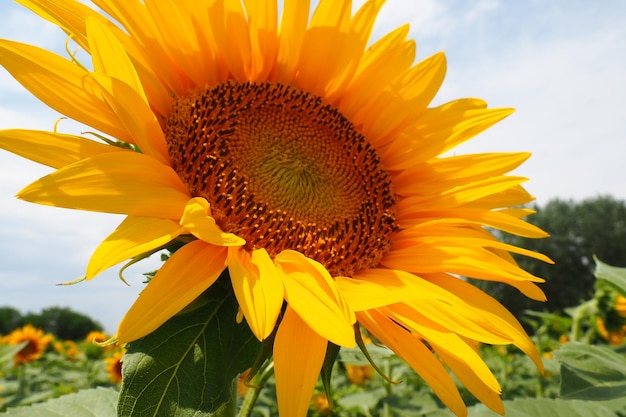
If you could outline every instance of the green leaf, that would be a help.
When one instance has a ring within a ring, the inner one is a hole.
[[[579,343],[567,343],[560,349],[554,352],[555,357],[561,364],[561,382],[560,393],[561,397],[592,400],[606,400],[626,396],[626,358],[607,347],[586,345]]]
[[[620,417],[616,413],[599,402],[590,402],[578,400],[548,399],[546,398],[527,398],[510,401],[504,401],[506,417]],[[501,417],[500,415],[488,409],[485,405],[480,404],[468,408],[468,417]],[[450,411],[446,410],[428,414],[428,417],[455,417]]]
[[[130,343],[123,361],[123,382],[118,409],[119,415],[125,417],[188,417],[230,416],[235,414],[236,376],[251,367],[262,346],[251,332],[246,323],[235,323],[238,306],[234,297],[228,274],[224,273],[217,282],[194,303],[194,308],[187,308],[151,334],[135,342]]]
[[[13,364],[14,357],[17,353],[23,349],[29,342],[28,341],[24,341],[20,343],[15,345],[0,345],[0,366],[3,366],[9,363]]]
[[[83,390],[75,394],[71,394],[30,406],[9,409],[3,416],[12,417],[64,417],[68,416],[77,417],[116,417],[116,407],[119,393],[115,390],[111,388],[95,388],[93,389]]]
[[[599,279],[605,280],[616,286],[619,291],[626,296],[626,268],[623,268],[611,266],[602,262],[596,257],[594,255],[594,260],[596,263],[595,276]]]

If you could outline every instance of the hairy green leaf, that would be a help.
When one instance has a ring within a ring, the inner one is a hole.
[[[0,366],[3,366],[9,363],[13,363],[14,356],[24,348],[28,343],[28,341],[24,341],[20,343],[15,345],[5,345],[7,344],[0,345]]]
[[[615,267],[601,262],[598,258],[594,256],[594,260],[596,263],[595,276],[599,279],[605,280],[616,286],[618,290],[624,294],[626,294],[626,268]]]
[[[83,390],[75,394],[71,394],[30,406],[21,407],[9,409],[3,416],[14,417],[116,417],[116,407],[119,393],[115,390],[111,388],[95,388],[93,389]]]
[[[607,400],[626,396],[626,358],[607,347],[586,345],[579,343],[567,343],[560,349],[554,352],[556,358],[561,364],[561,380],[560,395],[564,398],[569,398],[593,400]]]
[[[224,274],[214,285],[194,303],[195,308],[189,308],[171,319],[153,333],[135,342],[130,343],[123,361],[123,383],[118,410],[120,416],[125,417],[201,417],[234,415],[236,384],[235,377],[252,365],[262,346],[253,335],[245,323],[238,324],[235,320],[238,306],[235,300],[228,275]]]
[[[527,398],[510,401],[504,401],[506,417],[619,417],[616,413],[599,402],[589,402],[578,400],[550,399],[543,398]],[[467,408],[469,409],[468,417],[501,417],[500,415],[490,410],[481,404]],[[428,414],[429,417],[453,417],[454,415],[448,410]]]

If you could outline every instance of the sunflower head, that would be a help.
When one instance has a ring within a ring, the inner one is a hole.
[[[311,12],[308,0],[250,0],[183,1],[93,0],[104,15],[74,0],[23,0],[29,8],[61,27],[92,59],[87,66],[29,45],[0,40],[0,62],[20,83],[51,107],[99,132],[94,137],[18,129],[0,132],[0,147],[55,168],[54,172],[26,187],[17,197],[40,204],[126,215],[124,221],[95,251],[85,270],[86,280],[123,261],[133,262],[166,247],[177,249],[151,280],[119,325],[117,336],[122,344],[145,336],[186,307],[227,271],[243,319],[258,340],[272,343],[280,415],[305,416],[329,344],[354,348],[361,327],[406,360],[458,416],[467,412],[449,370],[492,410],[503,412],[499,385],[475,349],[477,343],[518,346],[541,368],[540,356],[517,320],[502,305],[469,283],[468,278],[503,282],[540,301],[546,297],[536,284],[544,281],[519,268],[512,253],[550,261],[546,256],[501,242],[489,231],[494,229],[527,237],[546,237],[544,232],[521,219],[533,211],[518,207],[533,199],[521,185],[527,178],[508,174],[529,157],[528,153],[493,153],[451,156],[449,151],[511,114],[512,109],[490,109],[482,99],[468,98],[437,105],[431,104],[444,78],[447,60],[441,52],[416,63],[414,41],[407,38],[408,26],[403,26],[371,42],[370,37],[383,1],[368,0],[353,14],[351,1],[320,0]]]
[[[17,345],[24,342],[28,342],[20,351],[15,354],[14,359],[15,367],[41,358],[43,354],[53,340],[53,336],[29,324],[28,324],[20,328],[14,330],[3,338],[3,342],[9,345]]]

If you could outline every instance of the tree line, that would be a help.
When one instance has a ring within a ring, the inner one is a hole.
[[[40,313],[34,313],[30,312],[23,315],[20,311],[15,308],[8,306],[0,307],[0,335],[4,335],[26,324],[30,324],[47,332],[54,335],[57,339],[79,341],[84,339],[93,330],[102,331],[103,327],[100,323],[85,315],[74,311],[66,307],[51,307],[43,309]]]

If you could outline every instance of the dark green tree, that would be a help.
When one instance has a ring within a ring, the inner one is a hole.
[[[521,267],[535,275],[546,279],[546,284],[539,284],[546,294],[548,301],[543,303],[530,300],[523,296],[515,289],[499,283],[481,282],[477,284],[496,297],[519,318],[525,309],[537,310],[560,311],[567,307],[577,305],[583,300],[588,299],[592,293],[595,280],[593,273],[594,268],[593,255],[597,255],[602,261],[615,266],[626,266],[626,203],[609,196],[600,196],[578,202],[570,200],[552,199],[543,207],[537,206],[531,207],[538,212],[527,218],[529,222],[538,226],[549,233],[551,237],[544,239],[528,239],[506,234],[498,236],[506,242],[546,254],[555,261],[554,265],[523,257],[516,257]]]
[[[102,331],[102,325],[89,317],[65,307],[50,307],[42,310],[41,313],[29,313],[22,318],[22,324],[30,323],[34,326],[54,335],[59,339],[64,340],[71,340],[78,341],[84,339],[90,331],[95,330]]]
[[[4,335],[9,333],[19,326],[22,316],[20,311],[12,307],[4,306],[0,308],[0,335]]]

